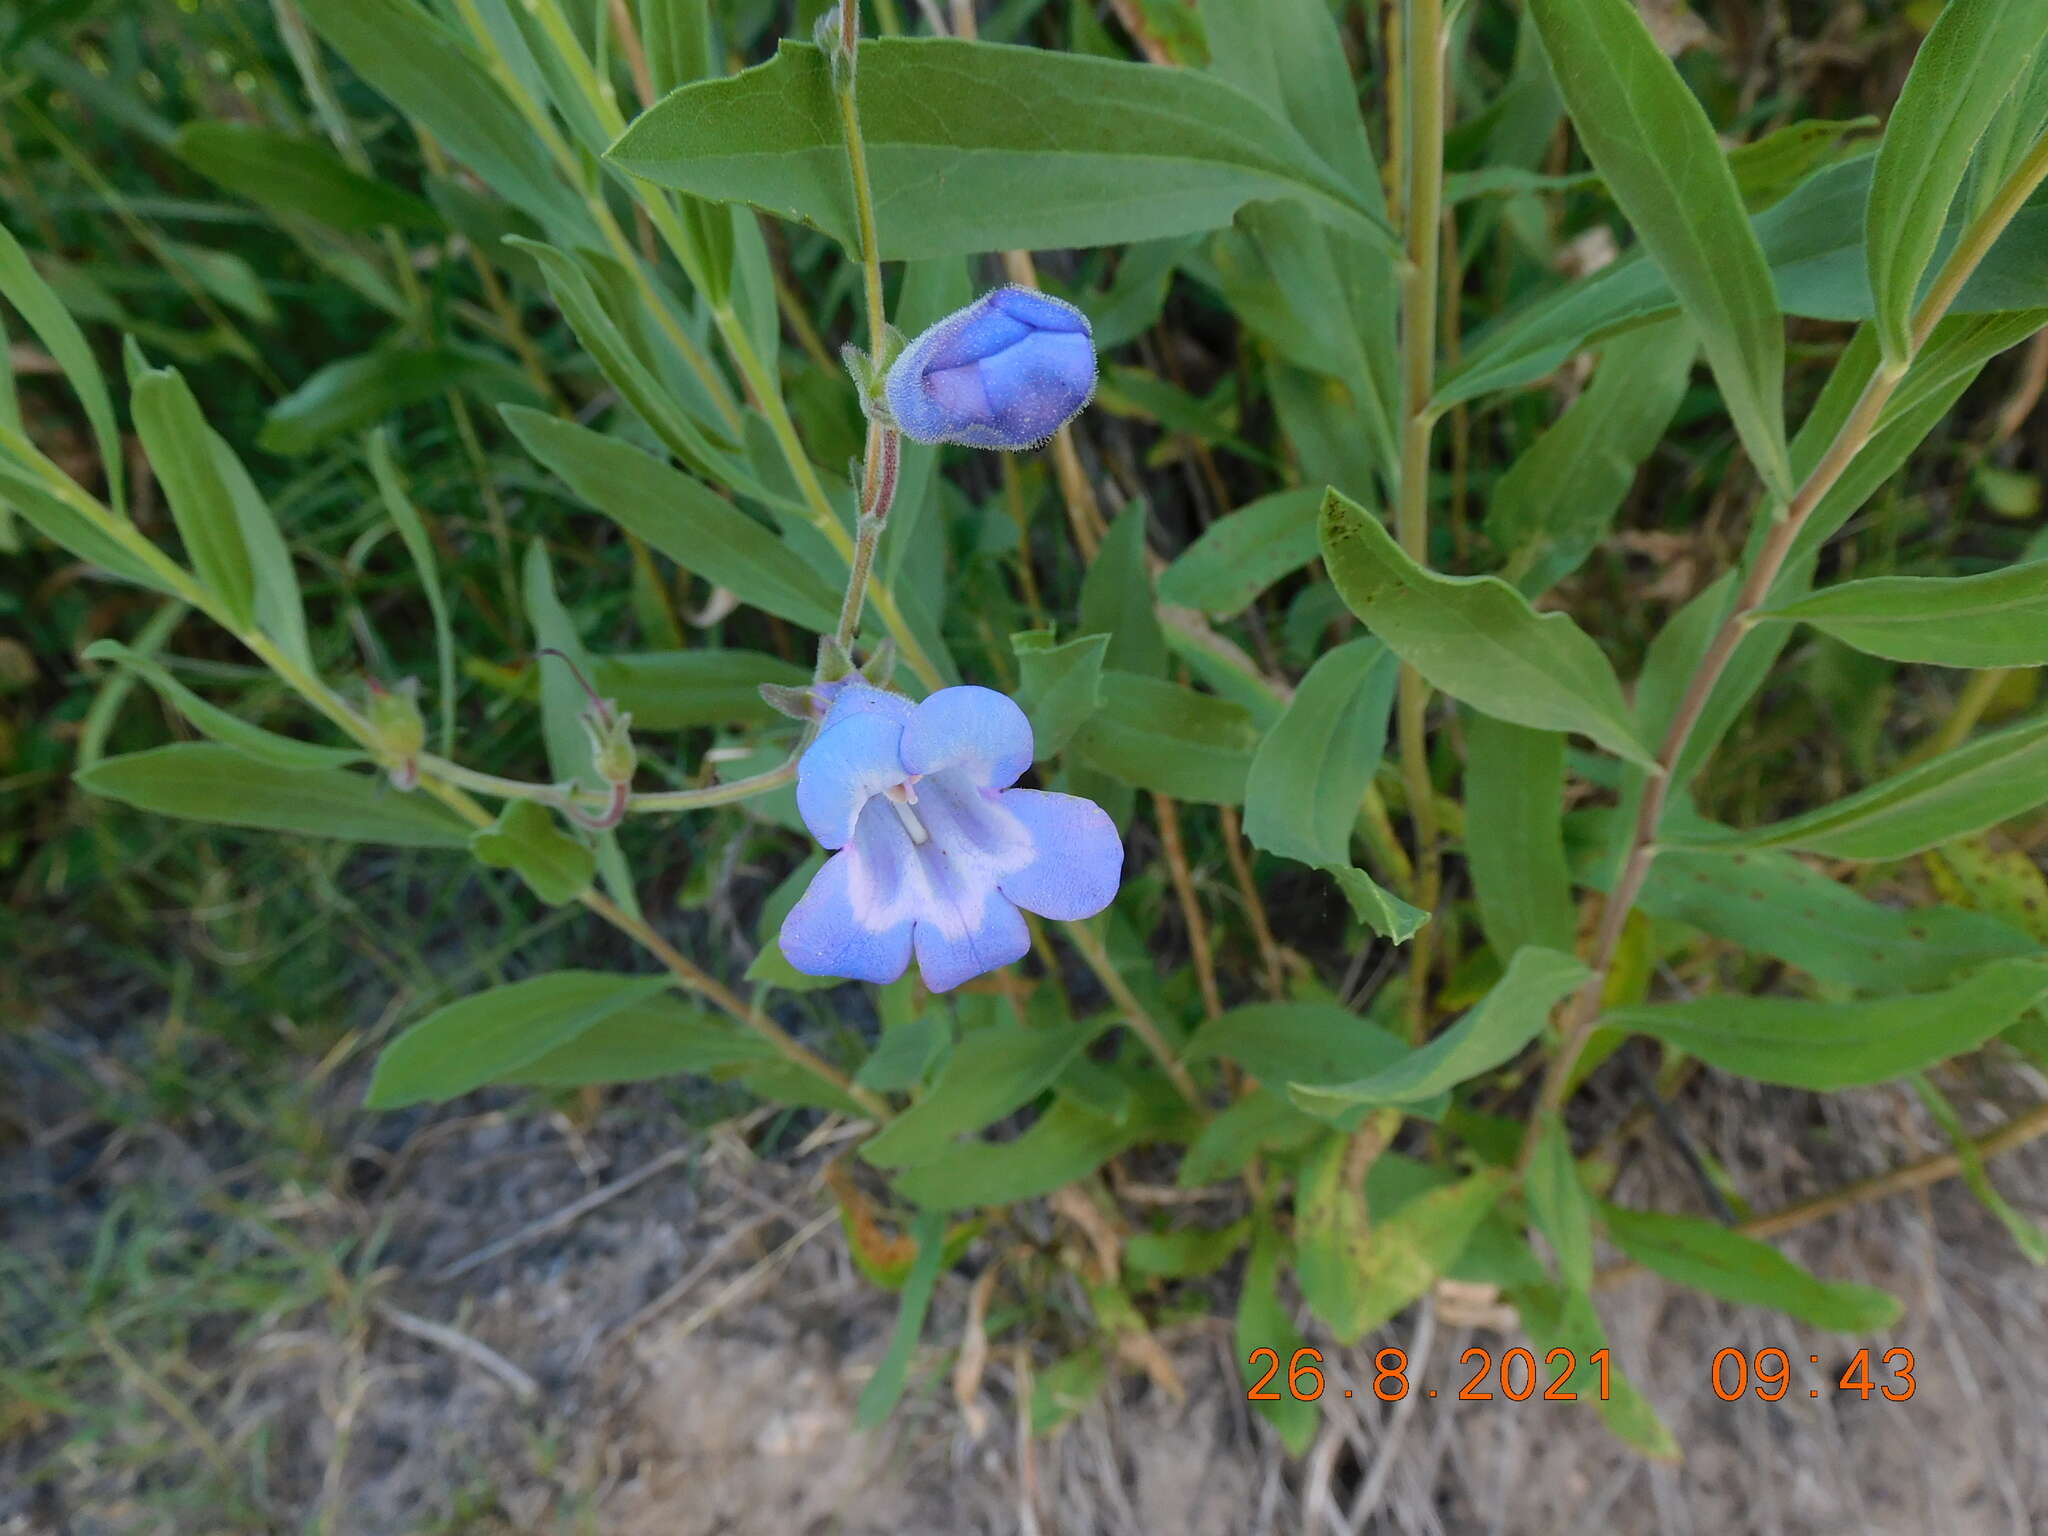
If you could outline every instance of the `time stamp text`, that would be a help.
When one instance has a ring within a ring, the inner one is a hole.
[[[1412,1381],[1406,1351],[1392,1346],[1375,1353],[1372,1381],[1352,1387],[1335,1386],[1327,1378],[1323,1353],[1312,1346],[1297,1349],[1286,1359],[1274,1348],[1255,1348],[1248,1358],[1249,1401],[1318,1400],[1328,1391],[1345,1398],[1367,1395],[1392,1403],[1417,1392],[1430,1399],[1443,1394],[1464,1401],[1547,1401],[1608,1400],[1610,1393],[1610,1350],[1591,1351],[1582,1362],[1571,1348],[1551,1348],[1539,1361],[1534,1351],[1516,1346],[1499,1354],[1477,1346],[1465,1350],[1457,1363],[1467,1379],[1437,1387]],[[1794,1356],[1781,1348],[1767,1347],[1748,1352],[1730,1346],[1715,1353],[1709,1372],[1711,1388],[1722,1401],[1758,1400],[1776,1403],[1803,1390],[1808,1398],[1848,1394],[1902,1403],[1916,1392],[1914,1353],[1909,1348],[1856,1349],[1838,1374],[1833,1361],[1810,1375],[1795,1368]],[[1824,1357],[1809,1353],[1804,1364],[1818,1369]]]

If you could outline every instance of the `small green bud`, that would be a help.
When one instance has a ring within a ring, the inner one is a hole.
[[[418,679],[407,677],[388,689],[372,679],[368,684],[367,721],[376,739],[376,757],[396,787],[408,791],[418,783],[418,757],[426,741],[426,728],[417,703],[419,688]]]
[[[630,786],[637,769],[637,752],[631,739],[632,714],[618,712],[610,701],[600,700],[578,717],[592,746],[593,763],[600,777],[614,787]]]

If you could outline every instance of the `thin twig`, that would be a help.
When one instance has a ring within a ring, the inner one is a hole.
[[[1164,853],[1188,935],[1191,954],[1207,1018],[1219,1018],[1224,1010],[1216,977],[1212,944],[1185,850],[1176,803],[1167,795],[1155,793],[1153,798]]]
[[[468,1273],[491,1260],[524,1247],[533,1242],[569,1227],[586,1215],[691,1157],[695,1148],[681,1145],[665,1152],[633,1172],[583,1196],[442,1268],[431,1278],[444,1283]]]
[[[469,1360],[506,1387],[521,1404],[529,1405],[539,1399],[540,1386],[529,1374],[484,1344],[452,1327],[407,1312],[383,1302],[376,1302],[373,1307],[378,1317],[399,1331]]]
[[[1198,1113],[1207,1116],[1208,1109],[1195,1082],[1160,1028],[1120,975],[1101,940],[1087,922],[1067,924],[1069,936],[1100,983],[1123,1014],[1126,1023],[1154,1055],[1178,1092]]]
[[[1862,1179],[1741,1224],[1735,1230],[1750,1238],[1768,1239],[1854,1207],[1923,1188],[1960,1175],[1964,1169],[1964,1155],[1952,1149],[1881,1174]],[[2043,1103],[1970,1143],[1980,1161],[2048,1136],[2048,1103]],[[1624,1281],[1638,1272],[1638,1266],[1624,1263],[1599,1272],[1595,1283],[1604,1287]]]

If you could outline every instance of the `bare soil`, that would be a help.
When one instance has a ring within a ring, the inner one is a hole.
[[[1849,1339],[1635,1277],[1602,1292],[1616,1357],[1651,1397],[1687,1452],[1680,1466],[1648,1464],[1613,1439],[1586,1405],[1326,1396],[1322,1439],[1297,1462],[1246,1409],[1227,1325],[1189,1324],[1161,1335],[1189,1392],[1177,1402],[1136,1372],[1049,1440],[1017,1436],[1018,1356],[999,1340],[976,1400],[985,1420],[975,1435],[948,1382],[970,1282],[943,1280],[906,1403],[884,1432],[856,1430],[853,1405],[887,1345],[895,1304],[855,1271],[819,1171],[844,1146],[845,1127],[749,1119],[690,1134],[655,1089],[616,1094],[588,1126],[485,1098],[440,1113],[371,1117],[337,1109],[354,1140],[342,1192],[269,1184],[220,1150],[117,1137],[92,1158],[93,1204],[127,1188],[185,1189],[197,1220],[231,1184],[239,1204],[308,1242],[348,1240],[355,1287],[223,1338],[196,1331],[183,1364],[139,1359],[115,1389],[167,1434],[192,1433],[232,1466],[258,1466],[263,1520],[224,1522],[219,1512],[167,1513],[161,1471],[138,1477],[113,1445],[52,1425],[0,1445],[0,1536],[308,1530],[353,1536],[435,1532],[588,1532],[614,1536],[966,1536],[970,1533],[1258,1536],[1268,1532],[2025,1533],[2048,1529],[2048,1282],[1957,1181],[1834,1215],[1781,1241],[1817,1273],[1887,1286],[1906,1301],[1906,1321],[1886,1338]],[[1828,1100],[1716,1080],[1678,1106],[1692,1136],[1723,1160],[1753,1208],[1765,1211],[1936,1150],[1936,1134],[1906,1091],[1880,1088]],[[1514,1333],[1458,1325],[1432,1301],[1328,1364],[1332,1383],[1369,1382],[1375,1348],[1402,1345],[1414,1380],[1454,1386],[1463,1349],[1512,1345]],[[44,1156],[5,1155],[7,1242],[19,1251],[78,1244],[81,1202],[29,1202],[31,1178],[52,1174]],[[1684,1161],[1653,1129],[1623,1156],[1616,1198],[1668,1208],[1704,1208]],[[1798,1364],[1783,1402],[1720,1402],[1708,1384],[1716,1351],[1774,1345]],[[1917,1391],[1903,1404],[1833,1389],[1843,1363],[1863,1344],[1913,1350]],[[2048,1145],[2034,1144],[1994,1164],[1997,1181],[2023,1210],[2048,1218]],[[578,1215],[574,1203],[666,1157],[654,1176]],[[59,1107],[30,1090],[21,1105],[31,1124]],[[2013,1103],[2041,1092],[2015,1073]]]

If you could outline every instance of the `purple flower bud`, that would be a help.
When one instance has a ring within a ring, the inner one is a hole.
[[[885,388],[889,406],[902,432],[915,441],[1017,450],[1041,444],[1089,403],[1096,383],[1096,360],[1089,321],[1076,307],[1030,288],[1010,286],[997,289],[940,321],[912,340],[888,371]]]

